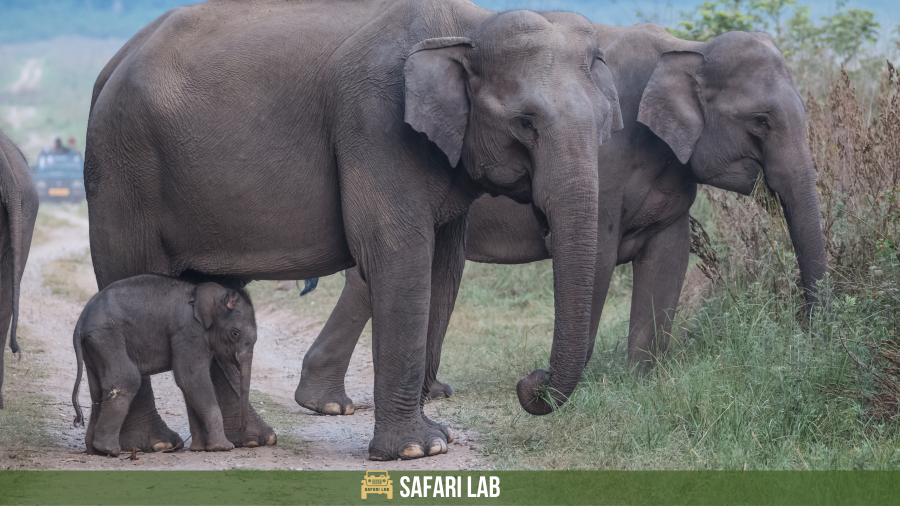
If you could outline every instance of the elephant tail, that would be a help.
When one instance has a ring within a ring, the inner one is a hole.
[[[82,323],[80,318],[74,333],[73,338],[73,342],[75,350],[77,363],[77,373],[72,396],[72,401],[75,412],[75,418],[73,424],[74,427],[84,426],[83,413],[78,400],[78,393],[83,371],[82,332]]]
[[[314,290],[317,286],[319,278],[313,278],[309,279],[303,280],[304,284],[304,288],[301,290],[300,295],[301,297],[309,293]],[[299,289],[300,280],[298,280],[297,285]]]

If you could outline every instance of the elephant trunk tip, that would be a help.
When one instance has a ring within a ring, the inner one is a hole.
[[[554,406],[549,402],[550,394],[550,375],[546,370],[538,369],[519,381],[516,388],[519,401],[524,410],[531,414],[539,416],[549,414],[554,410]]]

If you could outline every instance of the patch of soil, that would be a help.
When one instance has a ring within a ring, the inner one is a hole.
[[[118,458],[83,455],[85,429],[72,427],[74,411],[71,405],[71,392],[77,370],[71,335],[84,303],[54,293],[43,281],[49,264],[84,253],[89,247],[87,219],[78,215],[76,205],[45,206],[41,211],[67,221],[72,225],[44,230],[47,242],[32,248],[23,281],[19,320],[30,329],[27,341],[22,339],[23,361],[46,371],[45,377],[16,392],[4,391],[6,396],[45,396],[51,445],[31,449],[26,469],[133,469],[204,470],[245,468],[290,470],[417,469],[451,470],[484,469],[489,465],[481,455],[475,434],[454,430],[455,438],[448,454],[411,461],[373,462],[368,460],[368,444],[373,435],[375,409],[362,407],[354,415],[337,417],[318,415],[297,405],[293,397],[299,378],[303,355],[313,342],[325,322],[295,316],[292,312],[264,307],[257,308],[258,336],[253,365],[252,389],[256,391],[254,405],[264,419],[275,428],[279,441],[277,446],[251,449],[242,448],[220,453],[180,451],[173,453],[138,454],[133,462],[125,452]],[[152,377],[157,408],[167,425],[186,439],[190,434],[184,400],[170,372]],[[346,377],[347,394],[360,406],[372,406],[374,377],[370,347],[361,342],[355,352]],[[73,278],[54,281],[94,293],[97,287],[90,268],[64,271]],[[79,393],[79,399],[88,419],[91,402],[85,378]],[[425,412],[433,416],[437,404],[430,403]],[[43,353],[29,353],[29,349],[42,349]]]

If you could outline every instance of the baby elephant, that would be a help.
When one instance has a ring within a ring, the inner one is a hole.
[[[92,403],[91,416],[86,435],[87,452],[118,455],[120,430],[131,403],[141,384],[142,377],[172,370],[177,384],[184,394],[192,438],[191,451],[226,451],[234,448],[224,433],[223,422],[210,372],[211,360],[216,360],[241,400],[241,430],[245,430],[248,414],[252,356],[257,334],[254,313],[251,302],[245,293],[227,289],[215,283],[194,284],[182,280],[156,275],[142,275],[112,283],[90,300],[79,318],[73,338],[79,368],[73,394],[73,404],[76,411],[75,424],[83,426],[83,416],[77,397],[82,374],[82,362],[86,365]]]

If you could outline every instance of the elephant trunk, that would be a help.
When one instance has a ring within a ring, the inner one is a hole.
[[[827,268],[823,235],[821,227],[816,184],[816,173],[804,136],[803,142],[794,143],[793,149],[783,150],[784,154],[767,163],[766,178],[769,185],[778,195],[781,201],[788,228],[798,262],[807,305],[811,308],[820,302],[817,283],[822,280]]]
[[[242,433],[246,429],[249,418],[249,400],[251,375],[252,353],[248,353],[241,361],[240,403],[241,417],[240,429]]]
[[[536,415],[548,414],[568,399],[579,381],[584,368],[591,314],[591,306],[597,246],[598,194],[596,155],[584,157],[587,166],[576,165],[585,170],[560,171],[554,176],[553,192],[545,205],[537,205],[545,213],[550,230],[550,243],[553,259],[555,320],[549,372],[539,368],[518,382],[517,392],[520,403],[527,412]],[[595,146],[592,153],[598,153]]]

